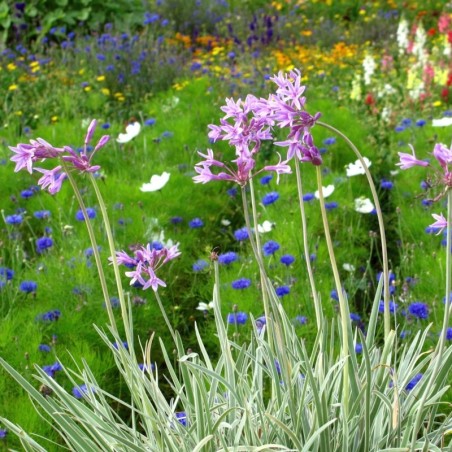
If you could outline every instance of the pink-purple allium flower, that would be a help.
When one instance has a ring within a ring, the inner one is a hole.
[[[414,166],[425,166],[423,167],[429,166],[429,163],[425,161],[420,160],[416,158],[415,153],[413,146],[410,143],[409,146],[412,150],[412,154],[404,153],[399,152],[398,154],[400,158],[400,162],[396,164],[396,166],[400,166],[400,169],[408,169]]]
[[[443,229],[447,228],[447,221],[442,214],[438,215],[436,214],[432,214],[433,217],[436,221],[429,226],[429,227],[439,231],[438,232],[437,235],[441,233],[443,230]]]
[[[166,287],[166,283],[157,277],[156,272],[161,266],[180,255],[177,244],[169,248],[154,249],[150,243],[145,247],[140,247],[134,251],[133,258],[123,251],[116,252],[116,258],[119,265],[123,265],[134,270],[124,273],[131,278],[130,285],[137,283],[142,286],[143,291],[151,286],[154,291],[158,291],[158,286]],[[109,258],[110,262],[113,259]]]
[[[101,137],[94,149],[88,157],[88,145],[92,138],[96,127],[96,120],[92,120],[90,124],[84,140],[84,147],[82,152],[78,153],[68,146],[61,148],[55,147],[41,138],[34,140],[30,140],[30,144],[23,144],[21,143],[14,147],[10,146],[10,150],[16,154],[10,160],[16,163],[15,172],[26,169],[31,175],[34,169],[44,175],[39,179],[38,184],[43,189],[48,189],[49,193],[54,194],[60,190],[63,182],[67,175],[62,169],[62,165],[58,165],[54,168],[50,170],[32,167],[35,162],[43,162],[47,159],[61,159],[71,164],[70,168],[83,172],[95,172],[100,169],[100,165],[92,165],[91,161],[95,152],[104,146],[109,141],[109,136],[105,135]]]

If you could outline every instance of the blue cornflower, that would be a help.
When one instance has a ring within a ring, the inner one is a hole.
[[[452,303],[452,291],[449,295],[449,302]],[[444,305],[446,302],[446,298],[444,295],[443,300]],[[1,274],[1,268],[0,270],[0,276]]]
[[[334,137],[329,137],[324,140],[323,139],[323,144],[328,146],[329,145],[335,144],[336,142],[336,138]]]
[[[100,126],[102,129],[106,129],[105,130],[110,128],[111,127],[110,123],[106,122],[108,123],[104,123]]]
[[[0,279],[6,280],[10,280],[12,279],[14,275],[14,271],[8,268],[4,267],[0,267]]]
[[[169,131],[164,131],[161,135],[162,138],[170,138],[174,136],[173,132]]]
[[[404,330],[402,330],[399,336],[400,338],[401,339],[405,339],[409,334],[410,336],[410,331]]]
[[[209,266],[207,265],[209,265],[207,261],[203,259],[199,259],[193,264],[192,269],[195,272],[199,272],[203,270]]]
[[[338,294],[337,290],[335,289],[333,289],[330,293],[330,298],[336,301],[339,301]]]
[[[178,224],[179,224],[183,222],[183,218],[179,216],[175,216],[171,218],[170,222],[175,225]]]
[[[419,127],[423,127],[426,123],[426,121],[422,119],[416,121],[416,126]]]
[[[264,244],[262,248],[264,253],[264,255],[269,256],[273,255],[274,253],[280,249],[280,245],[275,241],[271,240]]]
[[[122,341],[121,345],[122,345],[127,351],[129,347],[127,342],[126,341]],[[118,349],[118,344],[119,343],[115,342],[114,341],[113,346],[116,349]]]
[[[308,193],[303,196],[303,201],[308,202],[314,199],[315,199],[315,195],[312,193]]]
[[[408,311],[411,315],[420,319],[425,319],[428,317],[429,313],[429,309],[427,304],[420,302],[414,302],[409,305],[408,310]]]
[[[275,192],[271,192],[264,195],[264,197],[262,199],[262,204],[265,206],[272,204],[278,200],[280,196],[279,193]]]
[[[239,229],[234,232],[234,236],[237,241],[243,241],[248,239],[249,237],[248,232],[246,227]]]
[[[307,324],[307,317],[299,315],[293,319],[293,323],[295,323],[297,325],[303,325]]]
[[[399,133],[400,132],[404,131],[405,129],[405,127],[401,125],[397,126],[396,126],[394,130]]]
[[[241,278],[232,282],[231,285],[232,288],[238,290],[246,289],[246,288],[250,287],[251,283],[251,280],[247,278]]]
[[[451,341],[452,341],[452,327],[448,327],[450,328],[447,328],[446,333],[446,340]]]
[[[412,390],[421,379],[423,375],[424,374],[419,373],[413,377],[410,381],[405,388],[408,391]]]
[[[326,202],[325,205],[326,210],[332,210],[338,207],[338,203],[336,202]]]
[[[53,363],[55,364],[43,366],[42,368],[46,374],[53,378],[55,377],[55,373],[62,370],[63,369],[62,365],[58,362]]]
[[[423,204],[421,205],[428,207],[432,205],[433,204],[433,200],[431,199],[422,199],[421,203]]]
[[[120,301],[118,297],[113,296],[111,297],[110,297],[109,301],[112,308],[118,308],[120,305]],[[103,306],[105,308],[106,308],[106,304],[104,301]]]
[[[183,412],[175,412],[176,419],[177,419],[179,423],[183,425],[185,428],[187,425],[187,417],[186,413],[182,411]]]
[[[281,298],[289,294],[290,294],[290,287],[288,286],[280,286],[275,289],[276,295]]]
[[[193,229],[200,228],[204,226],[204,225],[203,221],[199,218],[193,218],[189,223],[189,227]]]
[[[151,245],[151,249],[154,249],[158,251],[163,249],[165,247],[164,244],[158,241],[152,241]]]
[[[260,183],[263,185],[267,185],[273,179],[273,175],[266,175],[262,177],[261,176]]]
[[[45,313],[41,314],[36,317],[36,320],[40,320],[46,322],[50,322],[57,321],[61,316],[61,312],[58,310],[52,310]]]
[[[83,385],[73,387],[72,392],[75,398],[76,397],[78,399],[82,399],[84,395],[85,395],[88,393],[88,389],[86,385],[87,384],[81,384]]]
[[[18,214],[12,214],[14,215],[9,215],[5,217],[5,220],[7,224],[14,225],[20,224],[23,222],[23,218],[22,215]]]
[[[229,189],[225,192],[232,198],[233,198],[237,195],[238,191],[237,187],[233,187]]]
[[[236,252],[231,251],[219,255],[218,258],[218,262],[223,265],[228,265],[238,260],[238,256]]]
[[[5,429],[0,429],[0,439],[5,439],[7,437],[8,431]]]
[[[35,293],[37,289],[37,283],[33,281],[24,281],[20,283],[19,290],[26,293]]]
[[[27,189],[22,191],[21,191],[20,195],[23,199],[27,199],[33,196],[34,194],[35,193],[31,190]]]
[[[287,254],[285,255],[284,255],[280,258],[280,262],[285,265],[288,266],[290,266],[295,261],[295,257],[293,255]]]
[[[148,371],[150,369],[152,371],[156,370],[155,369],[155,364],[153,363],[150,364],[150,367],[147,365],[143,363],[139,363],[138,366],[140,370],[144,372],[144,371]]]
[[[145,119],[144,124],[147,126],[151,126],[155,124],[156,123],[156,119],[154,118],[150,118],[146,120]]]
[[[389,304],[389,309],[390,313],[394,314],[396,311],[398,307],[398,304],[392,301],[390,301]],[[379,311],[380,313],[384,313],[384,300],[381,300],[379,304]]]
[[[95,209],[88,207],[86,209],[88,219],[93,219],[96,217],[96,213]],[[84,221],[84,215],[82,210],[78,210],[75,216],[76,220],[80,221]]]
[[[94,251],[92,247],[88,247],[84,252],[84,255],[89,258],[90,257],[94,254]],[[99,245],[98,244],[97,248],[99,251],[103,248]]]
[[[356,321],[357,322],[361,321],[361,318],[359,314],[355,313],[350,313],[350,318],[352,321]]]
[[[355,346],[355,353],[360,354],[362,353],[363,347],[361,343],[356,343]]]
[[[45,344],[41,344],[38,346],[38,350],[42,352],[47,352],[47,353],[51,351],[51,347],[49,345]]]
[[[392,182],[388,180],[382,179],[380,183],[380,187],[385,190],[390,190],[392,189],[394,185],[393,182]]]
[[[421,180],[420,186],[422,190],[426,190],[430,188],[430,184],[424,180],[422,182]]]
[[[408,118],[404,118],[403,120],[402,118],[401,124],[406,127],[407,127],[411,126],[412,122],[412,119]]]
[[[42,210],[38,211],[35,211],[33,214],[34,217],[38,219],[46,219],[50,217],[51,215],[50,211],[46,210]]]
[[[235,312],[233,313],[229,313],[227,317],[227,322],[230,324],[245,324],[248,318],[247,314],[243,312]]]
[[[38,238],[36,241],[36,248],[38,253],[42,253],[53,246],[53,241],[50,237],[44,236],[45,237]]]

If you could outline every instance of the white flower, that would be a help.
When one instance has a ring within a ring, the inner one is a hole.
[[[432,122],[432,126],[435,127],[444,127],[452,125],[452,117],[444,117],[440,119],[433,119]]]
[[[360,160],[357,160],[353,163],[351,163],[346,166],[346,173],[347,177],[350,177],[362,174],[366,174],[363,166]],[[371,162],[367,157],[363,157],[363,159],[367,167],[371,167]]]
[[[362,63],[364,71],[364,77],[363,75],[365,85],[370,85],[372,75],[375,73],[376,63],[372,55],[366,55]]]
[[[352,266],[354,265],[348,263],[344,263],[343,265],[343,269],[348,272],[354,272],[355,270],[355,266]]]
[[[151,192],[155,191],[160,190],[166,185],[170,178],[170,173],[164,172],[163,171],[162,175],[153,175],[150,180],[150,183],[144,183],[140,188],[141,191],[146,192]]]
[[[127,143],[137,136],[140,132],[141,128],[141,124],[139,122],[135,122],[130,124],[126,127],[126,133],[120,133],[116,141],[121,144]]]
[[[165,234],[163,230],[162,229],[159,233],[155,232],[151,234],[147,233],[147,235],[150,235],[150,242],[158,242],[162,244],[165,248],[170,248],[175,245],[174,244],[173,240],[169,239],[165,240]],[[179,242],[177,242],[176,245],[179,245]]]
[[[405,53],[406,50],[409,44],[409,26],[408,22],[403,16],[399,23],[399,25],[397,31],[397,41],[399,49],[399,53]]]
[[[356,211],[360,213],[371,213],[374,209],[375,208],[372,202],[367,198],[362,197],[355,199],[354,204],[355,202],[355,211]]]
[[[208,303],[209,304],[203,302],[199,302],[198,306],[196,308],[197,310],[204,311],[208,311],[211,309],[213,309],[214,305],[213,301],[212,301]]]
[[[221,222],[222,225],[225,226],[230,226],[231,222],[230,221],[226,219],[222,219]]]
[[[263,233],[270,232],[273,228],[275,224],[267,220],[266,220],[260,225],[258,224],[257,228],[259,233]]]
[[[324,198],[326,198],[330,196],[334,191],[335,188],[334,185],[329,185],[326,187],[322,187],[322,193]],[[315,198],[318,199],[319,199],[319,191],[317,190],[314,194]]]

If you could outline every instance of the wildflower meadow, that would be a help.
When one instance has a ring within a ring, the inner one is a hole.
[[[44,451],[439,451],[452,450],[452,117],[452,3],[443,1],[255,0],[59,1],[0,2],[0,79],[4,94],[0,115],[0,408],[0,449]]]

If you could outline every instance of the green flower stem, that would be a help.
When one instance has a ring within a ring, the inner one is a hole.
[[[79,205],[83,213],[88,233],[92,247],[101,286],[110,323],[115,332],[117,332],[116,322],[111,304],[105,275],[94,231],[91,223],[89,219],[85,204],[74,178],[63,160],[62,165],[67,175]]]
[[[386,341],[389,336],[391,328],[390,313],[389,302],[390,304],[389,281],[389,270],[384,222],[382,212],[377,193],[371,174],[361,154],[356,147],[347,136],[334,127],[320,121],[317,124],[335,133],[343,139],[354,152],[361,163],[366,175],[370,187],[377,214],[381,243],[383,267],[383,277],[384,287],[383,291],[384,295],[384,336]]]
[[[451,251],[452,241],[452,190],[450,187],[447,192],[447,227],[446,250],[446,298],[442,328],[438,342],[432,358],[435,362],[432,374],[429,375],[427,386],[422,393],[417,411],[417,415],[415,420],[411,447],[411,451],[415,451],[415,444],[417,440],[417,435],[422,423],[423,417],[423,410],[428,396],[431,392],[432,385],[436,382],[436,378],[441,365],[443,364],[442,359],[446,344],[447,338],[446,336],[452,309],[452,304],[450,301],[450,295],[452,283]]]
[[[320,166],[316,166],[317,181],[319,196],[319,200],[321,211],[325,236],[331,264],[331,266],[338,296],[341,319],[342,337],[342,355],[345,360],[343,379],[343,399],[344,409],[347,417],[349,412],[349,362],[348,358],[349,352],[349,328],[350,318],[347,300],[345,299],[337,265],[330,233],[327,215],[322,189],[322,175]]]
[[[303,245],[305,258],[312,295],[313,295],[317,326],[318,331],[320,331],[322,327],[322,319],[323,321],[321,305],[316,288],[310,257],[309,250],[306,215],[304,206],[302,184],[301,174],[298,160],[295,163],[297,185],[299,200],[299,204],[302,227]]]
[[[154,291],[159,307],[164,318],[166,324],[171,334],[175,344],[177,345],[177,340],[176,335],[167,315],[164,307],[160,297],[158,293],[158,291]]]
[[[95,192],[101,211],[110,252],[111,256],[111,261],[113,266],[118,295],[120,301],[121,313],[125,329],[126,339],[129,345],[129,349],[133,354],[133,338],[131,334],[132,328],[130,322],[128,311],[128,307],[125,299],[121,279],[121,275],[116,256],[116,249],[112,231],[105,203],[96,181],[92,173],[89,173],[89,178]]]

